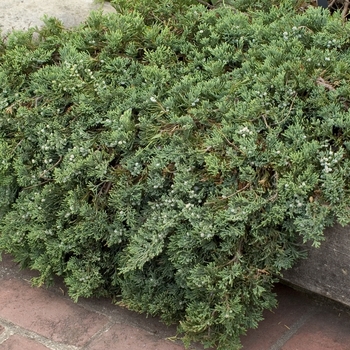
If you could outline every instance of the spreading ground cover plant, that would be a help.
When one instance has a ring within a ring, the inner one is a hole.
[[[122,305],[134,310],[160,316],[166,323],[179,322],[179,333],[186,345],[195,340],[222,350],[239,349],[239,336],[262,320],[262,311],[277,304],[272,289],[277,277],[303,255],[300,239],[319,245],[323,238],[323,229],[336,221],[346,225],[349,221],[350,132],[349,95],[350,29],[339,14],[310,8],[303,12],[296,10],[293,1],[285,1],[277,6],[262,0],[255,9],[242,2],[214,7],[167,1],[153,2],[154,10],[143,13],[120,1],[114,3],[119,13],[106,16],[96,12],[79,28],[67,31],[55,19],[47,19],[44,29],[12,33],[0,46],[0,250],[10,252],[22,266],[38,270],[41,275],[33,281],[38,285],[51,282],[54,275],[62,275],[73,299],[92,296],[112,296]]]

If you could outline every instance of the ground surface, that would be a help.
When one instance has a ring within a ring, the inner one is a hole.
[[[26,29],[30,27],[39,26],[43,25],[41,18],[46,15],[60,19],[66,27],[71,27],[77,25],[86,18],[91,10],[96,10],[102,8],[104,12],[115,12],[114,8],[109,3],[101,4],[96,3],[92,0],[0,0],[0,28],[4,35],[5,34],[13,29]]]
[[[27,270],[20,271],[9,255],[3,254],[0,264],[0,350],[142,350],[185,350],[181,343],[169,340],[176,334],[176,327],[167,327],[156,318],[147,317],[114,305],[110,299],[82,299],[76,304],[68,298],[66,289],[61,280],[57,277],[55,286],[49,289],[31,287],[30,280],[37,273]],[[264,312],[264,320],[256,330],[250,330],[247,335],[242,337],[243,350],[350,350],[350,310],[338,304],[296,291],[279,283],[275,289],[278,297],[279,305],[277,309]],[[196,345],[191,350],[204,350],[202,346]]]

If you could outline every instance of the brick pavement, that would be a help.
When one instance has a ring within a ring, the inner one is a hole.
[[[47,289],[31,287],[30,280],[36,273],[28,270],[20,271],[9,255],[4,255],[0,267],[0,350],[125,350],[184,350],[183,344],[166,339],[176,334],[176,327],[166,327],[156,318],[148,318],[114,305],[107,299],[83,299],[74,304],[67,296],[65,287],[58,278],[55,287]],[[242,338],[243,350],[350,350],[350,310],[339,304],[302,293],[280,284],[275,287],[280,306],[274,311],[265,311],[265,319],[256,330],[251,330]],[[197,344],[193,349],[204,349]]]
[[[248,350],[350,350],[350,309],[340,304],[313,294],[297,291],[284,285],[278,284],[275,289],[278,297],[279,305],[277,309],[272,311],[266,310],[264,314],[264,321],[262,321],[257,329],[248,331],[247,335],[242,337],[243,349]]]

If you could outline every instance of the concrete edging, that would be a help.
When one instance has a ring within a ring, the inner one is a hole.
[[[312,292],[316,293],[344,304],[350,307],[350,226],[343,227],[337,224],[333,227],[325,230],[325,241],[321,243],[320,248],[313,248],[310,243],[305,244],[305,248],[308,253],[308,258],[300,261],[291,269],[284,272],[282,280]]]

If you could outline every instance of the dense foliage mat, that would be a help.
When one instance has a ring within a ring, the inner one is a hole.
[[[302,255],[301,242],[311,240],[317,247],[322,240],[324,228],[336,222],[349,223],[350,84],[350,28],[338,14],[312,8],[302,12],[293,7],[294,1],[285,1],[277,7],[270,1],[239,1],[216,7],[168,1],[150,3],[139,1],[137,10],[125,1],[114,1],[119,13],[106,16],[95,12],[79,29],[65,30],[57,20],[47,19],[44,29],[13,33],[0,45],[0,250],[10,252],[22,266],[38,270],[41,276],[33,281],[38,285],[51,282],[54,275],[63,276],[72,298],[107,295],[131,309],[159,316],[167,323],[180,322],[179,331],[185,342],[196,341],[224,350],[239,349],[239,336],[262,319],[262,310],[276,306],[271,290],[276,278]]]

